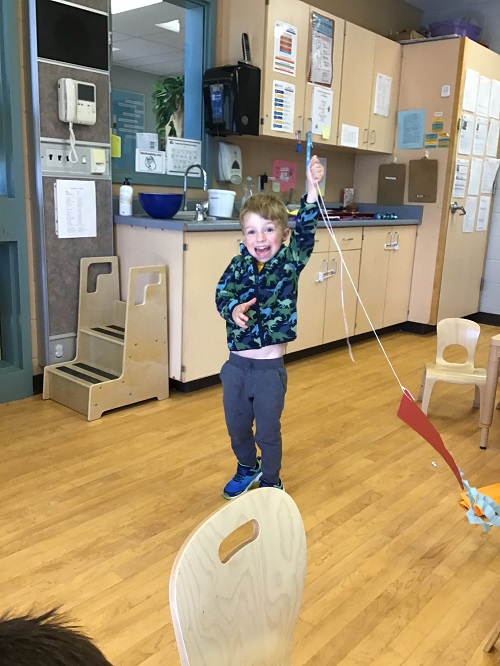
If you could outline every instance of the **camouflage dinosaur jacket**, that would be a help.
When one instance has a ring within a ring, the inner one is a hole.
[[[297,300],[299,275],[309,259],[313,249],[317,222],[318,208],[317,204],[307,204],[303,196],[295,227],[291,234],[288,246],[283,244],[275,256],[265,264],[259,273],[255,260],[242,243],[240,255],[234,257],[220,279],[216,289],[216,307],[221,316],[225,319],[228,344],[230,351],[254,349],[294,340],[297,335]],[[232,312],[235,306],[256,297],[257,301],[245,314],[249,317],[246,330],[237,326],[232,317]]]

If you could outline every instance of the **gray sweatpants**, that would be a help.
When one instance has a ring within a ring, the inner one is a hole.
[[[220,373],[223,386],[223,403],[227,428],[234,454],[241,464],[253,467],[256,463],[256,442],[262,452],[262,479],[271,484],[278,484],[282,458],[281,415],[283,410],[287,385],[287,374],[282,358],[272,359],[252,359],[239,356],[231,353],[229,359],[223,366]],[[255,420],[255,435],[252,429]]]

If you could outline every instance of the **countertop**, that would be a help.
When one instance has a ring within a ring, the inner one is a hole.
[[[174,219],[155,219],[144,214],[140,215],[126,216],[114,215],[114,224],[188,232],[231,231],[240,230],[239,219],[208,219],[202,222],[196,222],[192,220]],[[333,228],[360,227],[393,226],[416,225],[421,224],[422,212],[422,206],[383,207],[373,204],[359,204],[359,212],[381,213],[386,212],[398,215],[398,219],[384,219],[364,218],[332,220],[331,224]],[[326,223],[319,218],[318,228],[326,228]],[[291,220],[289,225],[293,228],[295,220]]]

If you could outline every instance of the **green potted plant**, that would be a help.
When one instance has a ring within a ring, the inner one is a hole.
[[[156,130],[160,138],[163,139],[167,136],[182,136],[184,92],[184,76],[171,76],[163,79],[162,81],[153,83],[153,91],[152,95],[153,103],[153,110],[156,116],[157,125]]]

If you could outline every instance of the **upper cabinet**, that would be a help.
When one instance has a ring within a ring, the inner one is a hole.
[[[307,131],[312,130],[314,143],[326,145],[336,145],[337,139],[345,21],[297,0],[270,0],[267,7],[266,20],[264,66],[262,77],[261,100],[261,135],[297,140],[299,131],[303,142]],[[311,62],[313,54],[325,78],[321,83],[311,81]],[[316,37],[313,44],[313,19],[315,19],[314,33]],[[313,119],[317,120],[313,127]]]
[[[261,134],[279,138],[296,138],[296,132],[304,128],[304,102],[307,76],[308,60],[307,48],[308,38],[309,5],[296,0],[270,0],[267,6],[265,35],[264,68],[262,72],[261,95]]]
[[[401,67],[401,45],[351,23],[346,22],[343,55],[343,70],[340,101],[338,144],[379,152],[392,153],[394,146]]]

